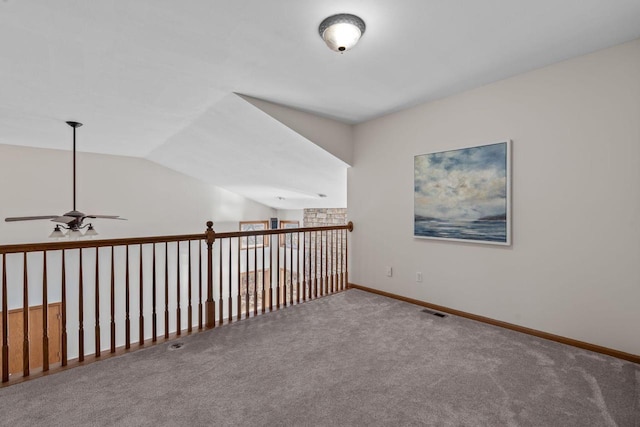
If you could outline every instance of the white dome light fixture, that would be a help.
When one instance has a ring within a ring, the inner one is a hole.
[[[350,14],[337,14],[326,18],[321,23],[319,27],[319,34],[331,50],[342,53],[354,47],[364,33],[366,28],[364,21],[360,17]]]

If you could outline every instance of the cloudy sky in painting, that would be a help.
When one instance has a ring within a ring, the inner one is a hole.
[[[415,215],[450,220],[470,220],[506,213],[506,142],[490,145],[416,156],[414,166],[415,182],[414,180]]]

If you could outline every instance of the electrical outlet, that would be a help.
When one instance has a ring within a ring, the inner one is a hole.
[[[423,280],[422,272],[416,272],[416,282],[421,283]]]
[[[388,277],[392,277],[392,267],[388,266],[386,268],[386,276]]]

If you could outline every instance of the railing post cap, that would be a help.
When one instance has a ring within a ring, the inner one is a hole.
[[[213,221],[207,221],[206,225],[208,229],[212,229],[213,225],[214,225]]]

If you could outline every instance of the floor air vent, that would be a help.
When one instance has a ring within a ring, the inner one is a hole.
[[[448,315],[438,312],[427,309],[423,309],[422,312],[436,316],[442,318],[446,318],[447,316]]]

